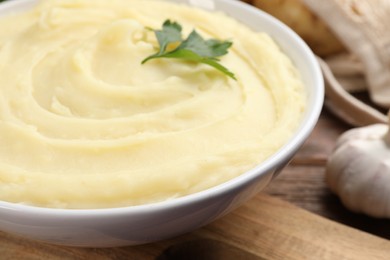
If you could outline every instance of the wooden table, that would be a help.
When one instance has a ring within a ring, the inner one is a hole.
[[[325,166],[327,158],[331,153],[339,135],[352,127],[340,120],[324,109],[317,125],[312,134],[288,167],[284,169],[280,175],[267,187],[266,192],[314,213],[336,221],[343,224],[368,232],[390,240],[390,220],[380,220],[353,213],[345,209],[337,197],[331,193],[326,184],[324,179],[325,173]]]
[[[192,233],[172,239],[151,244],[131,247],[100,249],[76,248],[44,244],[0,232],[0,259],[138,259],[142,260],[165,256],[171,252],[185,252],[176,258],[158,258],[161,259],[217,259],[227,260],[254,259],[291,259],[295,260],[308,259],[385,259],[390,259],[390,220],[380,220],[352,213],[345,209],[336,196],[331,193],[324,182],[324,172],[326,160],[340,134],[350,127],[330,114],[325,110],[311,136],[287,168],[260,194],[230,214]]]

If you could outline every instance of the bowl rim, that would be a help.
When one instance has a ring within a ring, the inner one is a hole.
[[[252,169],[241,174],[219,185],[194,193],[164,201],[156,202],[147,204],[109,208],[83,209],[69,209],[44,207],[4,201],[0,201],[0,211],[5,210],[10,210],[14,212],[22,211],[32,215],[52,215],[68,217],[87,217],[91,215],[103,217],[114,214],[117,215],[130,214],[143,214],[163,210],[168,210],[180,207],[187,204],[192,204],[221,195],[234,189],[251,182],[258,177],[279,166],[281,160],[288,160],[303,143],[311,133],[317,122],[322,109],[324,98],[324,82],[321,70],[316,57],[306,43],[290,28],[279,20],[259,9],[244,2],[237,0],[209,0],[217,3],[228,4],[252,14],[255,14],[283,31],[289,39],[293,40],[294,44],[300,48],[311,68],[312,77],[315,82],[316,91],[312,94],[304,115],[299,126],[294,132],[287,142],[272,155]],[[11,11],[14,7],[22,6],[21,9],[28,8],[32,5],[36,4],[37,0],[14,0],[1,3],[0,10]],[[195,2],[190,0],[186,0],[188,4]],[[163,0],[174,2],[176,0]],[[310,113],[306,110],[310,109]]]

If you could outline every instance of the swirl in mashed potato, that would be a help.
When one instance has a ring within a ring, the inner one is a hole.
[[[291,62],[268,35],[254,32],[239,22],[219,12],[212,13],[192,7],[159,1],[145,0],[45,0],[29,11],[0,18],[0,200],[46,207],[65,208],[100,208],[136,205],[161,201],[197,192],[225,182],[253,168],[274,153],[289,139],[299,123],[305,107],[304,87],[296,70]],[[234,43],[229,53],[221,58],[221,63],[235,73],[237,81],[206,65],[170,59],[157,59],[141,65],[142,60],[156,51],[157,42],[153,33],[146,28],[159,28],[167,18],[182,24],[184,36],[195,28],[205,38],[229,39]]]

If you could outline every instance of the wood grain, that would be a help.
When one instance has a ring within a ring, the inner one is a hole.
[[[390,219],[376,219],[360,214],[353,213],[345,208],[337,197],[328,188],[325,182],[325,167],[326,161],[333,149],[336,141],[340,135],[351,127],[332,115],[325,108],[317,125],[312,134],[304,145],[300,150],[290,165],[282,171],[280,175],[266,188],[265,192],[269,194],[287,201],[297,206],[319,215],[338,222],[370,233],[390,240]]]
[[[237,210],[207,226],[192,233],[181,237],[152,244],[132,247],[101,249],[69,248],[38,243],[6,234],[0,234],[0,254],[3,259],[154,259],[163,253],[169,246],[193,240],[216,241],[246,251],[260,259],[390,259],[390,241],[345,226],[308,212],[281,200],[269,196],[263,193],[248,202]]]

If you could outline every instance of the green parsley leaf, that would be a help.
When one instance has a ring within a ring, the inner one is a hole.
[[[160,50],[159,51],[156,55],[161,55],[166,52],[168,45],[174,43],[182,41],[182,38],[181,33],[182,29],[181,25],[175,22],[171,22],[172,21],[168,20],[163,23],[163,28],[164,29],[155,31],[155,34],[160,46]],[[146,62],[145,60],[143,63]]]
[[[222,56],[228,53],[228,49],[232,46],[232,42],[228,41],[222,41],[214,39],[204,40],[194,29],[184,41],[182,38],[182,26],[176,22],[167,20],[163,23],[162,30],[156,30],[154,31],[160,47],[158,52],[145,58],[142,62],[143,64],[150,60],[158,58],[172,58],[183,59],[189,61],[202,63],[211,66],[232,78],[236,79],[233,73],[231,72],[225,67],[218,62],[219,61],[218,57]],[[169,48],[173,46],[175,48]]]

